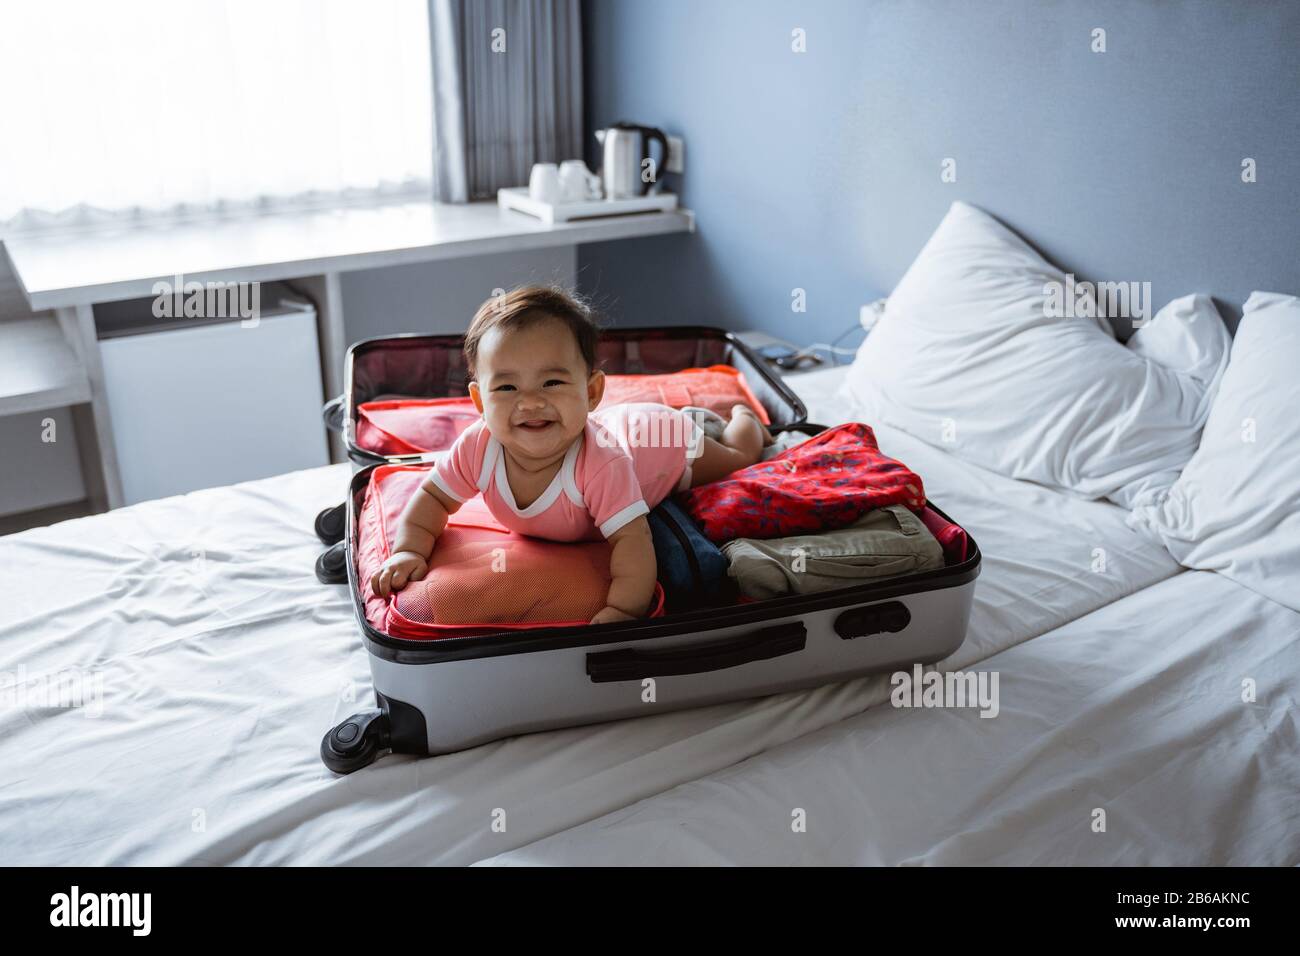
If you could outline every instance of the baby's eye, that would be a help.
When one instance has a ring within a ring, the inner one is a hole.
[[[548,387],[554,384],[567,384],[563,380],[553,379],[548,381],[544,384]]]
[[[513,390],[515,386],[506,384],[507,385],[499,385],[492,390],[497,392],[507,390]]]

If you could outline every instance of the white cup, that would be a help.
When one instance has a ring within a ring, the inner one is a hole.
[[[563,162],[559,168],[559,180],[562,202],[575,202],[602,198],[600,178],[590,171],[581,159],[571,159]]]
[[[529,183],[529,192],[530,198],[536,201],[555,204],[561,200],[561,190],[558,167],[556,163],[535,163],[532,168]]]

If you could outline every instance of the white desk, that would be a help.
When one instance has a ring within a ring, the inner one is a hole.
[[[54,311],[72,357],[62,359],[77,382],[60,382],[55,394],[88,394],[93,429],[77,428],[83,450],[98,452],[100,475],[87,475],[92,500],[100,508],[121,505],[121,486],[105,396],[93,313],[94,304],[153,295],[154,283],[173,282],[177,275],[188,281],[256,282],[288,279],[316,300],[321,348],[322,381],[327,396],[342,392],[342,366],[346,346],[338,274],[346,271],[694,231],[694,215],[689,209],[547,224],[521,213],[502,209],[494,201],[445,206],[430,201],[276,214],[142,227],[140,225],[71,233],[25,234],[4,240],[4,248],[31,309]],[[0,414],[33,409],[33,395],[0,396]],[[25,340],[45,340],[46,334],[25,330]],[[87,437],[97,448],[84,449]]]

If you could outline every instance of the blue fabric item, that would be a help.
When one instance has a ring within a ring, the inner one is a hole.
[[[717,547],[704,536],[696,524],[684,510],[670,499],[666,499],[647,515],[658,565],[658,578],[665,592],[666,603],[669,608],[681,608],[698,605],[719,599],[730,583],[727,559]]]

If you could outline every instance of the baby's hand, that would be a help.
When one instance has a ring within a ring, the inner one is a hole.
[[[634,616],[612,606],[606,606],[591,619],[590,624],[599,624],[613,622],[632,620],[636,619]]]
[[[378,597],[387,598],[394,591],[402,589],[407,583],[422,579],[428,570],[428,564],[425,558],[413,551],[402,551],[392,554],[371,577],[370,584],[373,593]]]

